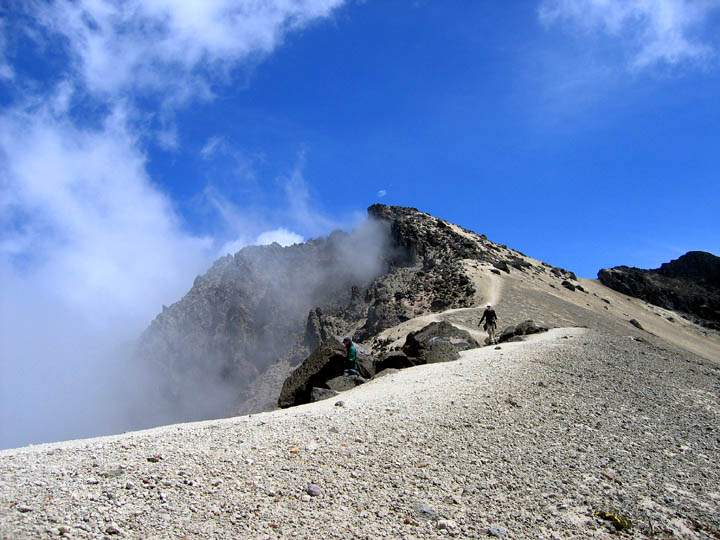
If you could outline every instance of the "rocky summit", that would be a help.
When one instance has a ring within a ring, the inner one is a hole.
[[[274,408],[288,373],[324,342],[347,335],[383,354],[383,344],[373,341],[380,332],[421,315],[475,305],[477,292],[467,268],[467,261],[484,264],[491,273],[547,274],[567,279],[576,277],[570,272],[531,261],[520,253],[477,234],[413,208],[373,205],[368,210],[368,221],[352,233],[336,232],[327,237],[287,247],[276,245],[248,247],[218,260],[206,274],[197,278],[184,299],[162,310],[143,335],[138,346],[137,361],[151,372],[156,394],[151,406],[155,423],[219,417]],[[145,409],[138,416],[149,414]]]
[[[228,418],[172,425],[108,437],[0,451],[0,538],[437,538],[675,538],[709,540],[720,538],[720,430],[720,333],[673,304],[658,305],[491,242],[484,236],[411,208],[376,206],[369,208],[369,221],[356,230],[284,248],[277,245],[247,248],[217,261],[182,300],[162,311],[140,339],[137,360],[151,369],[154,400],[143,413],[160,412],[159,419]],[[704,272],[693,254],[663,267],[656,275],[709,289],[715,274]],[[497,343],[491,343],[480,323],[486,304],[492,304],[498,316]],[[343,336],[353,336],[358,350],[358,372],[346,371]]]

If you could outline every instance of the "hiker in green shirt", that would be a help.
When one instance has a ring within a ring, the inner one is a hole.
[[[343,344],[346,350],[346,362],[345,374],[355,375],[359,375],[358,365],[357,360],[357,350],[355,345],[349,337],[343,338]]]

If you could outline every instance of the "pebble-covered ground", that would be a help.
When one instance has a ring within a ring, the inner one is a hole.
[[[414,368],[380,378],[331,400],[281,411],[217,421],[172,426],[125,435],[0,452],[0,537],[5,538],[332,538],[601,538],[615,536],[640,538],[720,538],[720,364],[639,341],[637,337],[608,335],[577,329],[556,329],[531,341],[466,351],[460,361]]]

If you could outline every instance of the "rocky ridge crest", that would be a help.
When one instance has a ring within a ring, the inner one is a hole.
[[[710,253],[698,251],[691,251],[675,260],[663,264],[657,269],[648,270],[625,266],[621,266],[599,270],[598,277],[603,284],[621,293],[644,300],[649,303],[666,309],[679,311],[688,314],[690,319],[708,328],[720,330],[720,258]]]

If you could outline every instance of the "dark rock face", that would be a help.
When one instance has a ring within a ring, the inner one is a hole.
[[[698,324],[720,330],[720,257],[705,252],[693,251],[654,270],[646,270],[624,266],[600,270],[598,277],[603,284],[626,295],[636,297],[663,308],[683,312],[692,316]]]
[[[412,359],[415,364],[420,364],[452,361],[459,358],[459,351],[475,348],[479,346],[478,342],[466,331],[459,329],[447,321],[431,323],[422,329],[408,335],[402,349],[403,353]]]
[[[344,371],[345,356],[343,347],[339,342],[323,344],[317,349],[299,366],[295,369],[285,381],[278,402],[279,407],[288,407],[310,402],[312,395],[313,388],[326,388],[327,381],[342,375]]]
[[[522,341],[522,336],[524,336],[542,332],[546,332],[548,328],[537,324],[531,320],[526,320],[515,326],[507,326],[500,334],[498,340],[500,343],[505,342]]]

